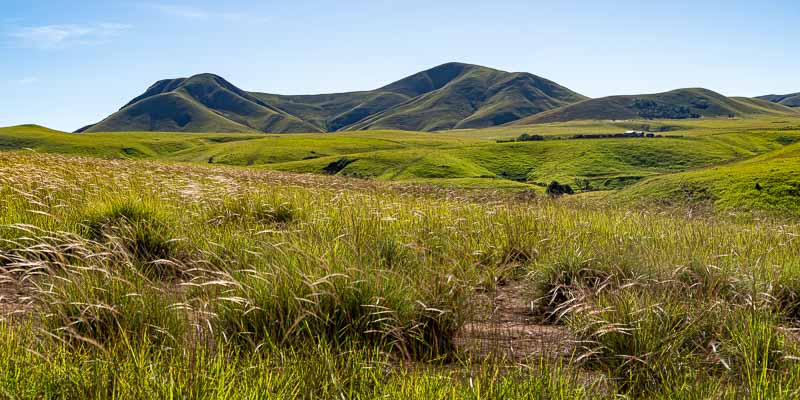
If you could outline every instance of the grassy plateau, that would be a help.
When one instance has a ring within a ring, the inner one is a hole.
[[[800,398],[800,152],[800,118],[763,118],[559,123],[436,132],[374,131],[315,134],[63,133],[36,126],[0,128],[0,226],[0,398],[186,398],[190,399],[323,398],[464,398],[477,399],[702,398]],[[573,139],[576,134],[615,133],[629,128],[659,132],[660,138]],[[550,198],[543,187],[554,180],[575,185],[577,195]],[[542,135],[539,141],[509,141],[524,133]]]

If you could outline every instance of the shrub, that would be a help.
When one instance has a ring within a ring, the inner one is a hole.
[[[590,179],[581,178],[577,178],[576,180],[575,178],[575,183],[579,190],[584,191],[582,192],[587,192],[595,190]]]
[[[532,135],[525,133],[523,133],[516,138],[516,141],[520,142],[531,141],[543,141],[544,137],[536,134]]]
[[[647,99],[637,98],[632,101],[629,106],[636,110],[640,117],[648,119],[677,119],[700,118],[701,115],[693,111],[690,107],[663,103]]]
[[[561,184],[557,181],[553,181],[548,185],[545,192],[551,196],[556,197],[567,194],[569,195],[574,194],[574,192],[570,185],[565,184]]]

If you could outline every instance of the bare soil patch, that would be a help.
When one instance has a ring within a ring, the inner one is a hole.
[[[480,294],[475,297],[475,318],[467,323],[456,336],[455,340],[458,347],[472,355],[480,357],[498,357],[518,361],[534,358],[549,358],[570,357],[575,349],[575,339],[564,326],[542,324],[542,317],[535,314],[531,304],[534,291],[525,282],[514,282],[498,287],[495,291]]]

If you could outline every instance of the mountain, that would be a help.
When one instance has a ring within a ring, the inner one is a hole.
[[[790,107],[800,107],[800,93],[793,93],[795,94],[779,95],[770,95],[758,97],[760,99],[775,103],[781,104]]]
[[[117,112],[96,124],[81,129],[80,132],[144,131],[219,132],[279,132],[300,131],[313,132],[319,129],[275,107],[236,87],[219,76],[208,74],[201,74],[188,78],[164,80],[155,83],[143,94],[134,99]]]
[[[419,73],[382,88],[383,91],[409,96],[408,101],[380,112],[374,113],[350,125],[347,129],[398,129],[422,131],[467,128],[480,128],[504,124],[531,115],[580,101],[586,98],[551,81],[526,73],[510,73],[472,65],[451,63]]]
[[[798,115],[796,110],[780,105],[757,99],[734,97],[726,97],[718,93],[703,88],[690,88],[655,94],[615,96],[586,100],[518,120],[514,124],[529,124],[570,121],[575,120],[617,120],[640,119],[683,119],[709,117],[768,115]]]
[[[191,77],[158,81],[145,92],[99,123],[82,128],[79,132],[144,131],[219,132],[326,132],[347,130],[392,129],[426,131],[460,128],[478,128],[499,125],[586,99],[585,97],[546,79],[527,73],[511,73],[480,66],[460,63],[448,63],[410,76],[376,90],[356,92],[315,95],[283,95],[243,91],[217,75],[203,74]]]

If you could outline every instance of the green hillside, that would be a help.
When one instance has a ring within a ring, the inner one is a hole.
[[[219,76],[208,74],[159,81],[118,111],[99,123],[85,127],[80,132],[162,131],[178,132],[265,132],[274,133],[390,129],[428,131],[456,128],[474,128],[500,125],[530,115],[580,101],[586,98],[549,80],[525,73],[510,73],[479,66],[459,63],[449,63],[413,75],[378,89],[370,91],[332,94],[291,96],[243,91]]]
[[[359,130],[372,129],[398,129],[422,131],[431,131],[457,128],[478,128],[500,125],[531,115],[579,101],[586,98],[546,79],[525,73],[511,73],[465,64],[451,63],[417,74],[386,87],[385,89],[415,96],[407,102],[368,117],[346,128]]]
[[[340,176],[373,177],[390,180],[409,180],[439,178],[484,178],[483,186],[493,186],[495,181],[506,180],[540,186],[544,186],[554,180],[573,184],[580,179],[588,180],[593,189],[616,189],[650,176],[709,165],[756,154],[743,147],[710,139],[690,138],[670,138],[657,140],[612,139],[608,140],[556,140],[520,143],[492,143],[450,148],[375,151],[265,165],[266,168],[297,172],[326,173],[331,165],[339,164],[344,166],[334,172]]]
[[[311,132],[320,131],[316,127],[272,106],[237,88],[222,78],[211,74],[202,74],[186,79],[178,79],[159,81],[116,113],[96,124],[84,128],[79,132],[142,131],[206,132],[291,132],[300,131]]]
[[[761,96],[757,99],[765,100],[771,102],[781,104],[790,107],[800,107],[800,93],[792,93],[794,94],[780,95],[773,95]]]
[[[716,209],[731,210],[766,210],[800,215],[800,147],[800,142],[765,155],[732,164],[656,177],[633,186],[619,193],[617,197],[624,200],[640,200],[674,204],[696,203],[713,205]]]
[[[466,129],[432,133],[388,130],[284,135],[225,133],[206,134],[202,133],[132,132],[71,134],[34,126],[0,128],[0,150],[32,149],[41,152],[80,155],[110,158],[156,159],[194,163],[257,167],[263,169],[423,183],[449,187],[512,188],[540,190],[554,180],[572,185],[582,190],[616,190],[653,177],[744,160],[777,150],[800,139],[800,118],[754,118],[750,119],[705,119],[678,121],[576,122],[520,126],[509,126],[475,130]],[[662,132],[662,138],[573,139],[576,134],[622,132],[628,129],[642,129]],[[540,135],[547,140],[523,142],[508,141],[524,133]]]
[[[780,105],[757,99],[741,98],[730,98],[706,89],[694,88],[692,89],[680,89],[664,93],[639,95],[614,96],[587,100],[518,120],[514,124],[518,125],[585,120],[624,120],[647,119],[692,119],[710,117],[748,117],[768,115],[800,115],[796,110]]]
[[[413,147],[459,146],[482,141],[465,137],[416,132],[390,131],[379,131],[326,134],[275,135],[230,133],[119,132],[105,133],[66,133],[34,125],[12,127],[0,128],[0,150],[13,150],[30,149],[40,152],[79,155],[107,158],[162,159],[207,163],[218,163],[234,165],[256,165],[299,160],[306,158],[371,151],[382,149],[403,149]]]

